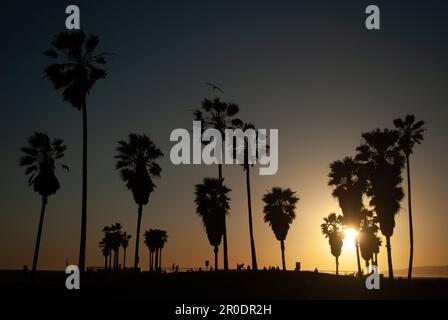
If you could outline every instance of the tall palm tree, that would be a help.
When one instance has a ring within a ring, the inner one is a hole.
[[[249,142],[247,137],[245,137],[243,143],[244,148],[243,153],[244,151],[244,162],[242,165],[244,172],[245,170],[246,182],[247,199],[248,207],[249,231],[250,239],[251,257],[252,263],[252,270],[258,270],[256,255],[254,236],[253,230],[252,207],[251,198],[250,175],[250,167],[254,165],[249,163]],[[255,130],[255,126],[251,123],[244,123],[242,128],[243,132],[249,129]],[[256,136],[256,143],[258,148],[258,136]],[[236,153],[241,152],[238,150],[236,150]]]
[[[59,182],[55,174],[55,165],[57,160],[63,157],[66,149],[62,139],[55,139],[51,141],[47,134],[37,132],[28,138],[28,146],[20,148],[24,154],[20,160],[20,165],[25,167],[25,174],[30,176],[28,182],[42,198],[42,202],[38,229],[33,260],[32,273],[32,279],[34,280],[36,274],[41,236],[47,202],[49,196],[56,193],[60,186]],[[62,166],[67,169],[69,167]]]
[[[123,249],[123,268],[126,268],[126,251],[129,244],[129,240],[133,237],[125,232],[122,234],[121,245]]]
[[[411,189],[410,162],[410,156],[413,152],[413,149],[416,144],[420,144],[424,139],[423,134],[425,130],[424,126],[426,122],[422,121],[415,122],[415,115],[406,115],[404,119],[395,119],[393,122],[400,135],[399,141],[399,145],[404,155],[406,160],[407,178],[408,200],[409,221],[410,243],[410,252],[408,272],[408,279],[412,279],[413,257],[414,253],[413,228],[412,212]]]
[[[51,49],[45,52],[46,56],[59,61],[50,65],[44,70],[47,77],[53,84],[56,90],[63,89],[62,94],[63,99],[68,102],[78,110],[82,110],[83,132],[82,184],[82,201],[81,224],[80,251],[78,267],[83,272],[85,268],[86,236],[87,232],[87,100],[86,98],[97,81],[106,77],[106,72],[102,67],[106,62],[105,57],[107,53],[98,53],[96,50],[99,43],[99,37],[91,35],[87,36],[81,31],[69,31],[58,34],[51,43]]]
[[[370,196],[370,204],[374,209],[378,217],[381,232],[385,236],[388,260],[389,278],[393,280],[393,268],[391,250],[391,239],[395,225],[395,216],[398,212],[400,208],[400,201],[403,199],[404,195],[401,185],[402,180],[401,171],[404,161],[403,156],[398,147],[399,133],[395,130],[384,129],[386,130],[375,129],[374,131],[361,134],[363,139],[361,144],[357,149],[358,153],[356,159],[363,163],[363,169],[366,173],[368,180],[367,196]]]
[[[128,141],[119,140],[117,149],[118,155],[114,156],[117,160],[116,169],[120,171],[122,180],[126,183],[126,187],[131,190],[135,201],[138,206],[137,228],[134,264],[134,270],[137,271],[139,262],[139,248],[140,230],[143,205],[148,204],[150,194],[153,192],[156,186],[153,182],[153,178],[160,178],[161,168],[155,161],[164,154],[159,149],[147,135],[139,135],[130,133],[128,137]]]
[[[290,225],[295,218],[295,210],[296,204],[299,200],[299,198],[295,196],[295,192],[288,188],[286,190],[279,187],[273,187],[271,191],[264,194],[263,199],[265,204],[263,209],[264,215],[264,221],[270,225],[274,233],[277,240],[280,241],[281,246],[282,262],[283,270],[286,270],[285,253],[285,248],[284,241],[286,238]]]
[[[228,194],[231,190],[224,185],[222,179],[208,178],[204,178],[203,183],[195,185],[195,196],[196,212],[202,219],[210,245],[214,247],[215,263],[215,270],[218,270],[218,248],[221,242],[224,230],[224,220],[230,209],[229,198]]]
[[[234,116],[239,112],[239,105],[222,101],[218,98],[213,99],[215,100],[204,99],[202,103],[201,108],[194,111],[194,119],[197,121],[201,121],[203,130],[210,128],[217,129],[223,137],[225,133],[225,129],[242,128],[243,122]],[[228,257],[226,224],[224,219],[223,239],[224,253],[224,270],[228,270]],[[218,163],[218,177],[221,181],[223,179],[222,168],[222,163]]]
[[[342,249],[344,236],[343,227],[344,227],[343,220],[343,215],[337,215],[334,213],[330,213],[329,216],[324,218],[324,223],[321,224],[321,229],[322,233],[325,237],[329,239],[329,243],[331,250],[332,255],[335,257],[336,263],[336,275],[340,274],[339,273],[339,258]]]
[[[362,198],[366,190],[366,180],[360,169],[360,164],[351,157],[346,157],[341,160],[335,161],[330,164],[329,183],[327,184],[333,188],[332,196],[337,199],[343,214],[344,222],[345,226],[359,232],[361,217],[361,213],[363,206]],[[361,267],[358,236],[355,239],[355,243],[358,271],[358,275],[361,275]]]

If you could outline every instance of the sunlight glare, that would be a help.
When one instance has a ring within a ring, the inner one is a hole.
[[[354,230],[350,228],[344,230],[344,234],[345,236],[343,242],[344,240],[344,247],[345,247],[351,250],[351,249],[355,249],[355,239],[358,233]]]

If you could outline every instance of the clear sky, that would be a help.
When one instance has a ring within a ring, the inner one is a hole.
[[[447,150],[448,130],[446,126],[447,112],[448,38],[447,3],[443,1],[291,1],[135,1],[113,3],[109,1],[6,1],[0,3],[1,74],[0,83],[2,153],[0,159],[0,268],[20,268],[25,264],[31,265],[41,200],[27,184],[27,179],[18,165],[20,148],[34,131],[47,132],[50,136],[63,138],[69,148],[63,162],[70,166],[70,172],[57,171],[62,189],[49,199],[42,238],[39,264],[41,269],[63,269],[67,260],[75,265],[78,259],[81,204],[81,113],[63,101],[60,95],[44,77],[43,70],[50,61],[43,54],[55,34],[64,30],[65,6],[76,3],[81,8],[81,27],[85,32],[100,35],[100,48],[116,53],[107,63],[108,77],[97,84],[88,98],[89,126],[89,169],[87,262],[88,266],[103,266],[103,260],[98,244],[103,226],[119,221],[132,236],[127,264],[132,262],[138,206],[114,169],[115,141],[126,138],[128,132],[145,133],[159,145],[166,156],[161,160],[162,177],[143,212],[142,229],[157,228],[167,230],[169,238],[163,253],[163,265],[198,268],[214,255],[193,205],[194,186],[207,176],[217,176],[217,166],[173,166],[169,160],[169,133],[176,128],[191,128],[192,112],[205,97],[212,98],[214,93],[203,83],[208,81],[220,85],[225,91],[222,99],[240,104],[240,118],[254,123],[258,128],[279,128],[279,172],[274,176],[259,176],[253,170],[252,187],[255,239],[259,266],[281,265],[280,246],[268,225],[263,222],[261,196],[272,186],[291,187],[299,197],[297,216],[286,239],[287,266],[291,268],[300,260],[304,269],[334,270],[334,261],[327,241],[320,233],[322,218],[332,212],[341,212],[327,185],[328,163],[354,153],[362,132],[379,127],[391,127],[393,119],[411,113],[428,122],[425,140],[412,157],[415,266],[448,264],[448,218],[446,212]],[[225,183],[232,189],[231,214],[227,222],[230,267],[250,262],[250,252],[244,175],[240,166],[224,166]],[[403,199],[392,242],[394,268],[405,268],[408,262],[409,244],[407,199]],[[367,31],[364,26],[366,5],[374,3],[381,8],[381,31]],[[346,245],[340,259],[340,270],[356,270],[354,248]],[[386,270],[386,249],[382,246],[379,258],[381,269]],[[148,251],[141,245],[142,268],[147,269]]]

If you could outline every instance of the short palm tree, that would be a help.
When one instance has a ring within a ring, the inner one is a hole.
[[[87,234],[87,100],[86,98],[97,81],[106,77],[106,72],[102,67],[106,62],[105,57],[108,53],[98,53],[96,50],[99,43],[99,37],[91,35],[87,36],[81,31],[67,31],[57,35],[51,44],[51,49],[45,52],[47,56],[53,59],[58,59],[57,63],[51,64],[44,70],[47,77],[53,84],[56,90],[63,89],[62,96],[64,100],[68,102],[78,110],[82,110],[83,128],[83,149],[82,172],[82,200],[81,229],[80,250],[78,267],[83,272],[85,268],[86,236]]]
[[[331,251],[332,255],[335,257],[336,263],[336,275],[340,274],[339,273],[339,256],[340,256],[343,244],[344,235],[343,226],[344,228],[343,219],[343,215],[337,215],[334,213],[330,213],[329,216],[324,218],[324,223],[321,224],[321,231],[325,238],[328,238]]]
[[[241,128],[243,126],[243,122],[239,119],[235,117],[239,110],[239,105],[222,101],[218,98],[213,99],[215,100],[204,99],[202,103],[201,108],[194,111],[194,119],[197,121],[201,121],[203,130],[210,128],[218,130],[224,138],[225,129]],[[227,234],[225,220],[224,221],[223,237],[224,255],[224,270],[228,270]],[[218,177],[221,181],[223,179],[222,168],[222,161],[218,165]]]
[[[55,165],[57,160],[62,158],[66,149],[62,139],[55,139],[51,141],[47,134],[37,132],[28,138],[28,146],[20,148],[24,154],[20,160],[20,165],[26,167],[25,174],[30,176],[28,182],[42,198],[42,203],[38,229],[33,260],[32,273],[32,279],[34,280],[36,274],[41,236],[48,197],[56,193],[60,186],[59,182],[55,174]],[[67,169],[69,167],[62,166]]]
[[[285,253],[285,247],[284,242],[286,238],[290,225],[296,216],[295,212],[296,204],[299,200],[299,198],[295,196],[295,192],[288,188],[286,190],[279,187],[273,187],[271,191],[264,194],[263,199],[265,204],[263,209],[264,215],[264,221],[270,225],[274,233],[277,240],[280,241],[281,246],[282,262],[283,270],[286,270]]]
[[[414,253],[413,228],[412,212],[411,191],[410,161],[410,156],[413,152],[414,146],[421,143],[424,139],[423,134],[425,130],[424,126],[426,122],[422,121],[415,122],[415,115],[406,115],[404,119],[395,119],[393,122],[400,135],[399,141],[399,145],[405,157],[406,161],[407,176],[408,198],[409,223],[410,235],[410,252],[408,272],[408,279],[412,279],[413,257]]]
[[[149,252],[149,271],[154,271],[154,254],[156,250],[156,232],[153,228],[149,230],[145,231],[144,236],[145,241],[144,239],[145,244],[148,248]]]
[[[137,228],[134,264],[134,268],[137,272],[139,261],[139,248],[140,230],[143,205],[148,204],[150,195],[154,190],[156,186],[153,182],[153,178],[160,178],[161,168],[156,162],[163,154],[150,138],[145,135],[139,135],[130,133],[127,141],[118,141],[118,145],[117,149],[118,155],[114,156],[117,160],[116,169],[120,171],[122,180],[126,183],[126,187],[131,190],[135,201],[138,206]]]
[[[162,250],[164,246],[168,239],[168,236],[166,231],[157,229],[156,232],[156,254],[156,261],[159,263],[156,263],[156,267],[160,272],[162,269]]]
[[[393,280],[393,268],[391,250],[391,237],[393,233],[395,225],[395,216],[398,212],[400,208],[400,201],[403,199],[404,195],[401,185],[402,180],[401,171],[404,161],[403,156],[398,146],[399,134],[396,130],[388,130],[390,129],[381,130],[377,129],[371,132],[367,132],[362,134],[363,141],[357,149],[358,153],[356,159],[363,164],[363,170],[366,174],[368,181],[367,194],[370,198],[370,204],[373,208],[378,218],[381,232],[385,236],[388,259],[389,278]]]
[[[361,255],[365,262],[368,268],[370,261],[375,265],[377,265],[376,259],[379,252],[379,248],[381,245],[381,239],[377,234],[379,230],[378,223],[378,218],[374,214],[374,212],[364,208],[359,235],[359,239]]]
[[[366,180],[360,169],[360,164],[351,157],[345,157],[344,159],[335,161],[330,164],[329,180],[328,185],[333,187],[332,196],[337,199],[343,214],[344,222],[345,226],[352,229],[357,232],[360,228],[361,216],[363,205],[362,199],[366,189]],[[358,275],[361,275],[361,268],[358,236],[355,239],[355,243],[358,271]]]
[[[123,249],[123,268],[126,268],[126,251],[129,244],[129,240],[133,237],[125,232],[122,234],[121,245]]]
[[[218,270],[218,250],[223,234],[225,216],[229,213],[230,207],[230,199],[228,194],[231,190],[224,185],[222,179],[208,178],[204,178],[203,183],[195,185],[195,196],[196,212],[202,219],[210,245],[214,247],[215,265],[215,270]]]

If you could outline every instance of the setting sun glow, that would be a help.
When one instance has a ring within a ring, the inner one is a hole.
[[[344,246],[347,248],[354,249],[355,247],[355,239],[358,233],[358,232],[352,229],[349,228],[344,230],[344,236],[345,234],[344,241]]]

